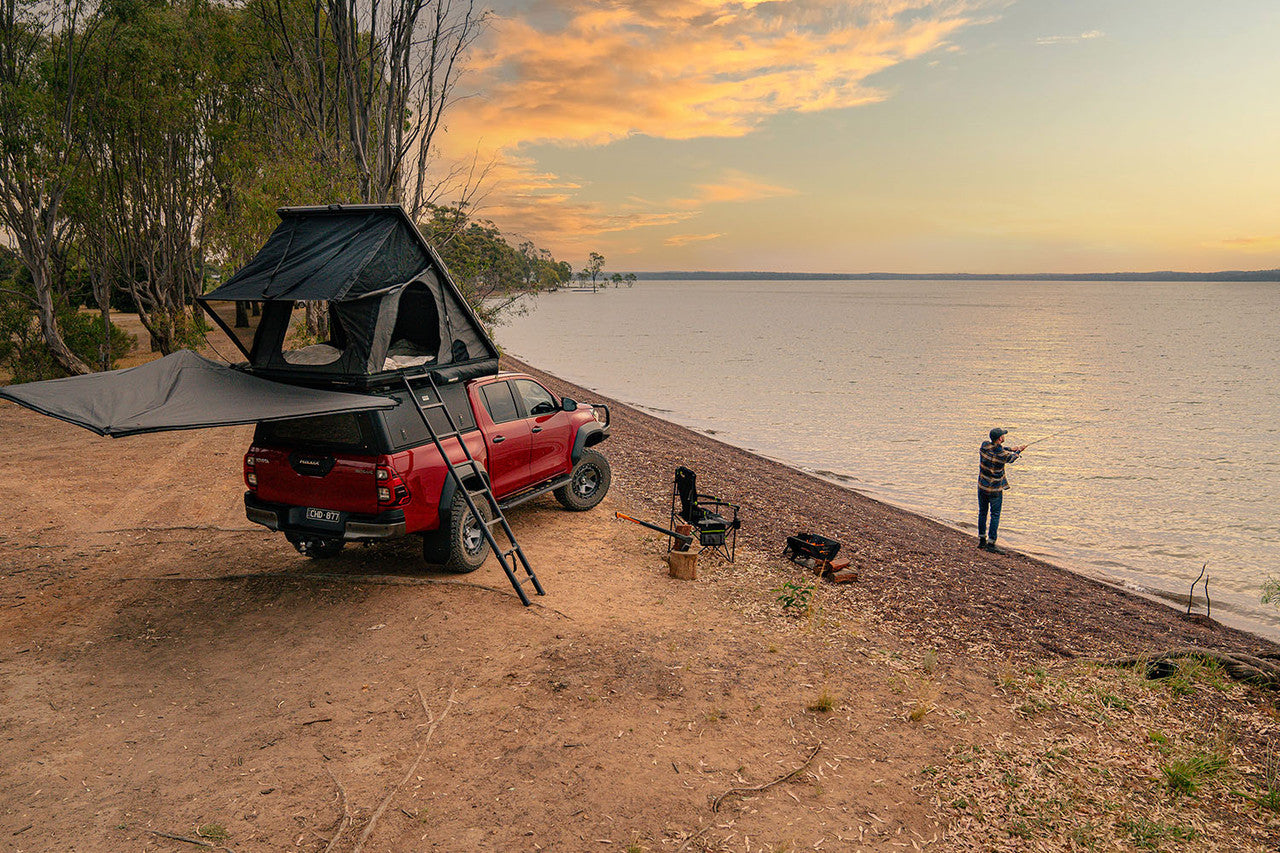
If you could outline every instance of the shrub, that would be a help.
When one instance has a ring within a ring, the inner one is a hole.
[[[8,372],[15,383],[66,376],[41,336],[39,322],[30,302],[18,294],[0,292],[0,369]],[[55,304],[55,316],[64,340],[73,353],[93,367],[100,364],[100,348],[104,338],[100,316],[94,313],[81,312],[59,299]],[[135,338],[113,324],[110,330],[110,359],[112,363],[129,352],[135,343]]]

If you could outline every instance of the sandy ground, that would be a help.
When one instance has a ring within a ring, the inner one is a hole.
[[[1053,824],[1023,836],[992,805],[975,818],[973,807],[995,772],[963,750],[990,749],[991,762],[1031,753],[1046,736],[1123,749],[1146,703],[1171,733],[1178,719],[1233,720],[1233,785],[1256,791],[1277,721],[1273,698],[1237,685],[1202,687],[1172,705],[1134,700],[1101,723],[1046,689],[1081,684],[1080,658],[1186,644],[1262,650],[1267,644],[1021,557],[984,556],[965,536],[615,404],[613,437],[601,447],[614,462],[614,489],[601,507],[575,515],[546,498],[512,511],[509,517],[548,594],[524,609],[494,560],[462,578],[426,571],[413,538],[313,562],[242,516],[241,458],[250,426],[109,440],[4,403],[0,412],[0,851],[190,850],[197,844],[238,851],[599,850],[803,850],[1084,849]],[[736,563],[703,556],[696,582],[668,578],[660,536],[612,517],[617,509],[665,523],[675,461],[700,468],[700,488],[740,501],[746,521]],[[1176,801],[1191,835],[1177,849],[1275,849],[1280,833],[1272,813],[1229,804],[1223,794]],[[806,574],[780,557],[780,531],[815,529],[841,539],[863,575],[856,585],[814,585],[810,610],[791,614],[777,601],[781,583],[809,586]],[[1150,773],[1112,796],[1171,826],[1154,748],[1142,754]],[[1142,847],[1131,817],[1117,816],[1102,837]],[[1146,697],[1150,688],[1126,683],[1107,689]],[[598,397],[549,379],[582,400]]]

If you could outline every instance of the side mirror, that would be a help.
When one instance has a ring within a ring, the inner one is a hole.
[[[575,400],[567,397],[562,398],[561,405],[562,410],[566,412],[571,412],[576,411],[578,404]]]

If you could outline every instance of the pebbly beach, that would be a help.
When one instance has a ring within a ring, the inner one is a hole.
[[[1261,638],[1170,607],[1022,554],[992,555],[977,551],[973,536],[647,414],[614,400],[606,400],[619,420],[610,448],[623,472],[615,486],[656,516],[667,517],[671,474],[679,464],[706,471],[706,487],[742,505],[745,519],[740,540],[763,555],[781,554],[787,535],[808,530],[839,540],[861,575],[850,595],[878,615],[890,629],[921,644],[943,644],[958,649],[986,643],[1007,654],[1071,657],[1152,653],[1183,646],[1277,652],[1280,647]],[[509,357],[504,357],[504,369],[531,373],[561,393],[595,401],[600,396]]]

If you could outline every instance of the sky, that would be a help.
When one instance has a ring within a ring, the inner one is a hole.
[[[470,58],[460,100],[447,117],[447,148],[492,164],[477,215],[581,268],[591,250],[606,256],[606,271],[747,270],[818,272],[1064,272],[1280,268],[1280,0],[739,0],[646,0],[608,3],[585,0],[498,0],[492,23]]]

